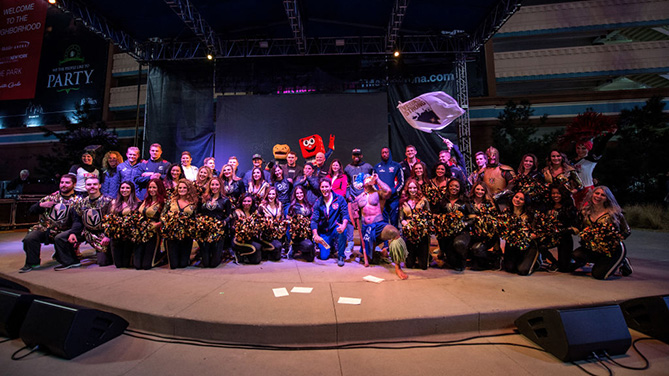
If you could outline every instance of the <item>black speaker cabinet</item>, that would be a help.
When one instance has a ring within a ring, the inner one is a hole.
[[[35,298],[39,298],[48,299],[37,295],[33,295],[22,291],[6,288],[0,288],[0,336],[6,337],[13,339],[19,337],[20,329],[23,323],[29,308]]]
[[[669,344],[669,295],[665,296],[658,296],[644,297],[630,300],[625,302],[620,305],[626,321],[629,328],[639,331]]]
[[[30,293],[30,290],[26,287],[18,283],[2,278],[0,278],[0,288],[6,288],[10,289],[27,293]]]
[[[564,362],[587,359],[593,352],[600,353],[605,351],[612,356],[626,353],[631,345],[631,336],[627,327],[621,309],[618,305],[570,309],[547,309],[532,311],[520,316],[515,322],[519,332]]]
[[[20,331],[20,337],[27,346],[32,347],[39,345],[41,349],[66,359],[71,359],[108,341],[122,334],[128,325],[127,321],[114,314],[67,303],[35,299],[30,307]]]

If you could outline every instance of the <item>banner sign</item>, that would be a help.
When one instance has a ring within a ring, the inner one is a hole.
[[[430,133],[434,130],[440,130],[444,128],[460,116],[465,112],[452,97],[442,91],[426,93],[421,95],[404,103],[400,103],[397,107],[407,122],[414,128],[425,132]]]
[[[0,20],[0,100],[29,99],[34,97],[46,16],[48,5],[44,0],[2,0],[2,16]]]

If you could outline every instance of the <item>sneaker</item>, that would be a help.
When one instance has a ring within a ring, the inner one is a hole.
[[[345,257],[338,257],[338,261],[337,264],[339,267],[343,267],[345,263]]]
[[[550,273],[554,273],[558,271],[558,267],[556,263],[551,263],[547,265],[546,270]]]
[[[20,273],[26,273],[31,271],[40,267],[40,265],[26,265],[20,269],[19,272]]]
[[[66,270],[68,269],[81,267],[81,264],[79,263],[72,263],[74,264],[65,265],[61,265],[54,268],[54,270],[59,271]]]
[[[620,271],[623,277],[624,276],[628,276],[632,274],[633,273],[633,269],[629,260],[626,256],[622,262],[620,267]]]

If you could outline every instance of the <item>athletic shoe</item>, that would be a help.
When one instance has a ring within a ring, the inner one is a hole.
[[[54,268],[54,270],[59,271],[66,270],[68,269],[81,267],[81,264],[79,263],[72,263],[74,264],[65,265],[61,265]]]
[[[549,273],[553,273],[558,271],[558,267],[556,263],[551,263],[547,265],[546,269]]]
[[[339,267],[343,267],[345,263],[345,257],[338,257],[338,261],[337,264]]]
[[[623,277],[624,276],[628,276],[632,274],[633,273],[633,269],[629,260],[626,256],[622,262],[620,267],[620,271]]]
[[[26,265],[19,270],[19,273],[26,273],[31,271],[40,267],[39,263],[38,265]]]

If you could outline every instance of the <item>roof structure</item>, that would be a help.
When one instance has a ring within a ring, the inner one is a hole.
[[[397,50],[404,54],[455,53],[476,52],[520,6],[520,0],[371,0],[367,1],[351,0],[324,1],[320,0],[257,0],[253,1],[223,0],[57,0],[57,6],[72,14],[86,25],[141,61],[174,60],[201,58],[209,54],[219,58],[361,54],[387,54]]]

